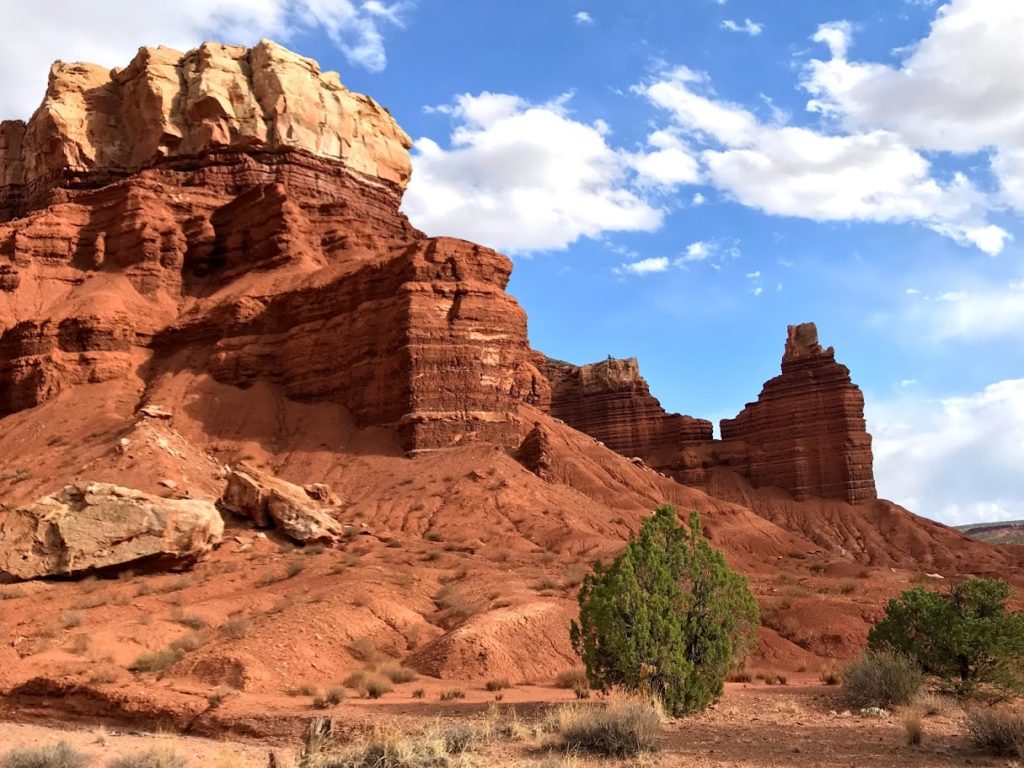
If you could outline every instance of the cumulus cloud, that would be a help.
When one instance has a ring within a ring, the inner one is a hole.
[[[700,179],[700,172],[698,162],[681,140],[669,131],[658,130],[648,136],[648,145],[654,149],[633,155],[632,166],[639,176],[641,181],[671,187],[682,184],[696,184]]]
[[[730,19],[723,21],[720,26],[729,31],[743,33],[753,37],[760,35],[764,30],[763,24],[754,22],[749,18],[745,18],[742,23],[738,23]]]
[[[593,17],[587,11],[578,11],[573,17],[576,24],[581,25],[590,25],[594,23]]]
[[[607,141],[608,127],[602,123],[589,124],[575,120],[567,110],[568,95],[544,104],[531,104],[517,95],[486,93],[458,96],[448,111],[454,124],[447,149],[428,137],[416,140],[413,157],[415,170],[404,200],[404,209],[416,225],[434,235],[454,235],[517,253],[564,248],[581,237],[598,238],[603,232],[656,230],[662,223],[663,213],[643,192],[644,156],[611,147]]]
[[[208,39],[251,45],[262,37],[271,37],[285,44],[299,31],[313,27],[322,28],[352,64],[377,72],[386,66],[384,35],[385,28],[401,23],[410,4],[370,0],[360,5],[352,0],[178,0],[172,3],[148,3],[124,0],[107,0],[101,3],[86,3],[75,0],[42,0],[19,4],[15,22],[5,24],[0,33],[5,62],[0,71],[0,118],[27,118],[41,101],[50,64],[55,60],[87,61],[113,67],[125,65],[141,45],[164,45],[186,50]]]
[[[891,401],[867,399],[866,417],[873,436],[876,481],[880,496],[892,499],[919,514],[951,524],[1024,518],[1024,477],[1019,468],[1024,465],[1024,379],[1008,379],[991,385],[978,392],[962,396],[920,400],[905,396]]]
[[[850,60],[849,53],[853,30],[846,21],[821,26],[814,39],[829,46],[830,59],[810,61],[802,85],[813,97],[807,107],[834,118],[851,131],[881,128],[897,134],[909,145],[922,150],[962,153],[992,152],[992,169],[1002,187],[1004,201],[1024,211],[1024,131],[1024,80],[1006,74],[1024,70],[1024,4],[999,0],[953,0],[939,8],[928,35],[909,49],[899,65]]]
[[[747,108],[716,97],[705,75],[681,66],[633,88],[670,116],[674,134],[697,145],[702,179],[730,195],[736,202],[775,215],[830,221],[919,222],[961,244],[971,244],[988,254],[999,254],[1010,234],[985,220],[990,201],[962,172],[945,179],[937,178],[928,160],[893,131],[876,129],[835,134],[763,120]],[[834,51],[844,51],[849,30],[835,25],[822,36]]]

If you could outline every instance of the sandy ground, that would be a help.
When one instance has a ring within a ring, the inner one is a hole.
[[[537,733],[510,740],[495,737],[482,744],[467,759],[467,764],[481,766],[534,766],[632,765],[704,768],[793,768],[827,766],[858,768],[957,766],[1017,766],[1020,762],[980,754],[970,748],[963,737],[962,711],[953,706],[948,713],[924,717],[924,742],[918,746],[907,746],[901,716],[897,711],[878,718],[847,711],[837,690],[799,680],[797,685],[729,684],[722,700],[703,715],[667,722],[658,753],[637,761],[598,760],[560,754],[541,747],[546,737]],[[142,734],[86,727],[66,731],[56,724],[36,725],[1,723],[0,741],[5,748],[42,745],[63,740],[93,758],[92,765],[102,766],[115,756],[129,755],[156,746],[168,746],[187,759],[189,767],[244,768],[266,765],[271,749],[286,766],[294,758],[294,750],[256,741],[215,741],[177,736]],[[388,724],[409,733],[439,725],[483,722],[489,717],[511,718],[513,709],[524,724],[537,723],[545,702],[536,701],[538,689],[531,689],[532,703],[512,689],[501,703],[440,704],[436,700],[377,705],[368,721],[376,725]],[[324,713],[344,721],[344,704],[341,709]]]

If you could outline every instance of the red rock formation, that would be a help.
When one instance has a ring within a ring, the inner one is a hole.
[[[685,483],[705,487],[709,472],[719,467],[734,470],[756,487],[774,486],[785,489],[797,500],[816,497],[858,502],[875,499],[870,436],[866,432],[861,391],[850,382],[849,369],[835,362],[833,348],[821,349],[814,323],[791,326],[782,365],[782,375],[766,383],[757,403],[749,404],[736,418],[721,421],[722,441],[712,441],[711,422],[664,412],[639,373],[636,360],[610,360],[578,368],[549,360],[548,370],[553,383],[551,413],[596,438],[624,456],[638,456],[653,467]]]
[[[504,292],[512,266],[507,258],[491,250],[455,239],[427,239],[398,211],[409,168],[408,140],[385,111],[366,97],[350,93],[310,62],[267,42],[251,50],[209,44],[189,54],[144,49],[128,69],[113,75],[85,65],[55,65],[45,102],[23,131],[7,122],[0,145],[0,211],[19,215],[0,226],[0,416],[36,406],[77,385],[136,376],[142,388],[183,368],[209,374],[217,381],[245,388],[261,380],[280,386],[292,400],[341,404],[360,426],[379,425],[397,429],[402,447],[410,451],[443,447],[478,438],[516,446],[524,433],[516,418],[517,401],[540,402],[546,382],[530,360],[524,311]]]
[[[849,369],[834,360],[834,348],[821,348],[815,324],[789,325],[781,375],[766,382],[756,402],[748,404],[738,417],[721,421],[722,442],[743,443],[747,450],[746,465],[740,471],[755,486],[774,486],[786,488],[797,500],[818,497],[858,502],[876,499],[870,436],[866,430],[863,394],[851,381]]]
[[[673,453],[683,446],[702,443],[712,439],[712,424],[708,421],[678,414],[666,413],[658,400],[651,395],[647,383],[640,374],[637,359],[610,359],[579,367],[552,360],[547,360],[547,370],[551,383],[551,413],[577,429],[591,435],[615,451],[629,457],[641,457],[646,461],[663,452]]]

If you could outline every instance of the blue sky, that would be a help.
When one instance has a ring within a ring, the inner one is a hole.
[[[163,43],[185,48],[205,38],[247,43],[267,35],[339,72],[345,84],[384,103],[414,140],[414,179],[404,205],[413,222],[431,234],[461,235],[510,253],[516,264],[510,290],[529,313],[531,344],[552,356],[580,363],[613,356],[634,356],[665,408],[713,419],[734,415],[778,369],[787,324],[812,320],[866,394],[880,493],[928,516],[952,523],[1024,516],[1024,244],[1020,218],[1024,200],[1024,5],[1003,0],[826,0],[800,3],[741,0],[652,0],[621,2],[420,0],[416,3],[338,0],[188,0],[161,10],[116,0],[97,4],[44,0],[16,11],[0,98],[4,116],[27,116],[42,92],[48,60],[57,57],[124,64],[138,45]]]

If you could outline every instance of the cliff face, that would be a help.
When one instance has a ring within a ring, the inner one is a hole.
[[[577,429],[593,436],[613,450],[626,456],[649,458],[662,452],[676,450],[683,446],[701,443],[712,440],[712,424],[708,421],[678,414],[666,413],[658,400],[651,395],[647,383],[640,374],[636,358],[611,359],[578,367],[551,360],[547,360],[547,372],[552,386],[551,413]]]
[[[209,43],[188,54],[145,48],[126,69],[109,72],[90,65],[57,63],[43,104],[26,126],[4,123],[0,191],[0,245],[0,417],[38,405],[77,385],[136,377],[142,390],[183,368],[233,386],[273,385],[292,400],[342,405],[358,425],[394,428],[405,451],[439,448],[477,437],[515,446],[523,433],[515,416],[517,402],[534,400],[541,381],[527,346],[525,313],[504,291],[512,267],[508,258],[488,249],[454,239],[427,239],[398,210],[409,173],[408,139],[384,109],[367,97],[351,93],[310,61],[265,41],[251,50]]]
[[[815,497],[855,502],[875,499],[870,435],[865,430],[863,394],[851,381],[848,368],[834,361],[834,350],[821,348],[813,322],[789,327],[781,375],[766,383],[756,403],[748,404],[736,418],[721,421],[721,440],[712,440],[711,422],[665,412],[639,373],[636,359],[611,360],[580,367],[548,364],[553,386],[551,413],[624,455],[641,457],[647,463],[687,484],[706,486],[710,472],[719,467],[733,470],[756,487],[780,487],[799,500]]]
[[[876,499],[870,436],[866,431],[863,394],[851,381],[849,369],[835,361],[833,348],[822,349],[814,323],[789,326],[781,375],[766,382],[756,402],[748,404],[738,416],[721,422],[722,441],[746,444],[749,459],[744,473],[754,486],[778,486],[786,489],[798,500],[814,497],[841,499],[852,502]]]
[[[142,48],[127,68],[110,70],[91,64],[55,62],[51,70],[45,99],[29,121],[0,122],[0,221],[63,198],[57,190],[95,182],[99,171],[111,177],[131,173],[165,158],[190,156],[226,148],[248,151],[298,149],[339,162],[355,173],[404,187],[410,177],[409,138],[383,108],[369,97],[349,92],[339,81],[336,73],[321,73],[316,62],[297,55],[267,40],[250,49],[209,42],[187,54],[168,48]]]

